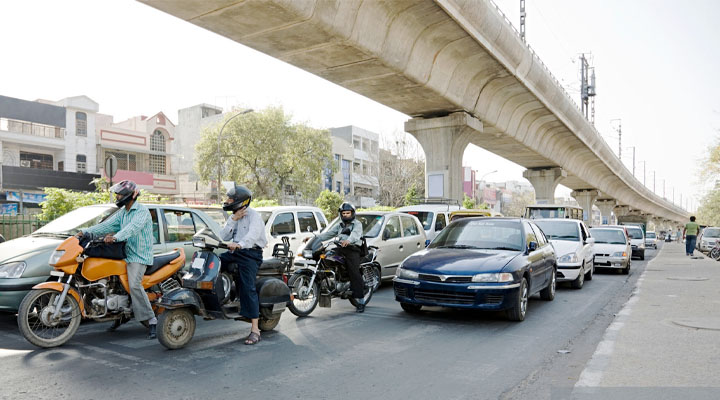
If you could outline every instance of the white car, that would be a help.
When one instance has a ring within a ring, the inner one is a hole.
[[[697,248],[702,252],[709,252],[715,245],[716,241],[720,240],[720,227],[707,227],[701,231],[701,235],[698,239]]]
[[[631,259],[632,249],[627,235],[622,227],[618,228],[607,228],[599,227],[588,230],[595,240],[594,249],[594,263],[596,267],[611,268],[618,269],[624,274],[628,274],[631,266]]]
[[[573,288],[582,289],[585,280],[592,280],[594,270],[593,253],[595,240],[591,236],[584,222],[577,220],[556,218],[558,219],[537,219],[533,221],[541,228],[554,247],[557,255],[557,282],[570,281]]]
[[[419,205],[407,206],[398,208],[396,211],[406,213],[415,216],[421,223],[425,232],[427,245],[449,224],[450,220],[449,215],[451,211],[455,211],[460,209],[459,205],[439,204],[421,204]]]
[[[630,225],[626,225],[627,230],[630,240],[632,251],[632,256],[638,257],[641,261],[645,259],[645,249],[646,249],[644,232],[642,228],[636,226]]]
[[[657,243],[658,239],[655,231],[647,231],[645,237],[645,246],[646,248],[650,248],[657,249]]]
[[[265,224],[266,234],[268,241],[268,245],[263,250],[263,258],[271,258],[274,246],[282,242],[282,237],[287,235],[290,240],[290,249],[295,255],[302,242],[305,237],[312,237],[314,233],[318,233],[327,226],[327,221],[321,209],[310,206],[273,206],[271,207],[259,207],[255,209],[261,216]]]

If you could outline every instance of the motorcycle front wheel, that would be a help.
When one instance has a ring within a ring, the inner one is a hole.
[[[196,324],[195,317],[191,311],[187,308],[182,308],[178,309],[166,310],[158,316],[157,335],[159,342],[167,348],[172,350],[182,348],[191,340],[194,335]]]
[[[299,317],[304,317],[310,315],[317,305],[319,300],[319,285],[314,281],[311,287],[310,285],[311,276],[295,273],[290,278],[287,285],[291,288],[292,298],[288,305],[289,310],[295,315]]]
[[[78,303],[72,295],[68,293],[63,303],[60,307],[60,312],[55,320],[53,316],[55,310],[54,303],[61,293],[57,291],[48,289],[31,290],[23,300],[19,308],[17,320],[19,329],[24,338],[38,347],[49,348],[59,346],[67,342],[76,332],[80,324],[82,316]]]

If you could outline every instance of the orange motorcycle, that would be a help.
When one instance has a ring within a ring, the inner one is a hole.
[[[112,321],[132,318],[126,261],[94,257],[84,255],[85,249],[99,241],[91,241],[84,249],[77,237],[70,237],[58,246],[49,259],[49,264],[53,269],[50,274],[59,279],[36,285],[25,297],[20,305],[17,318],[20,331],[27,341],[39,347],[47,348],[59,346],[67,342],[76,332],[83,318],[98,321]],[[148,268],[142,282],[154,310],[156,301],[163,293],[179,287],[178,272],[185,264],[185,252],[180,248],[168,253],[155,255],[153,265]]]

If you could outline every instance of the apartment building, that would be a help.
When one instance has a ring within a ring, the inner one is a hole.
[[[346,127],[330,128],[333,150],[334,161],[337,166],[337,171],[333,174],[326,170],[324,188],[336,191],[344,195],[346,199],[352,202],[358,207],[371,207],[375,205],[375,200],[379,193],[379,185],[377,177],[379,173],[379,134],[354,126],[344,126]]]

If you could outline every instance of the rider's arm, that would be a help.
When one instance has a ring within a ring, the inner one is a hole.
[[[232,240],[233,238],[232,236],[235,229],[237,227],[238,221],[233,220],[232,217],[228,217],[224,226],[220,233],[221,238],[225,241]]]
[[[358,222],[357,221],[353,223],[353,229],[347,240],[352,244],[358,244],[360,243],[363,231],[362,224]]]
[[[138,209],[130,213],[128,222],[114,236],[117,241],[125,241],[131,237],[138,234],[148,225],[152,224],[151,219],[150,212],[146,210],[142,210]]]
[[[265,227],[259,214],[255,212],[247,214],[244,218],[249,218],[248,232],[241,238],[236,242],[243,248],[251,248],[256,244],[266,241],[260,239],[264,238],[265,232]]]
[[[118,210],[111,216],[101,223],[91,227],[83,229],[82,230],[83,233],[90,233],[96,235],[104,235],[110,233],[117,232],[120,228],[120,214],[123,210]]]
[[[320,241],[324,241],[334,237],[337,236],[340,231],[340,224],[338,223],[327,231],[323,233],[318,234],[317,236]]]

